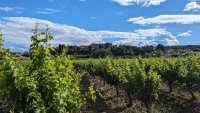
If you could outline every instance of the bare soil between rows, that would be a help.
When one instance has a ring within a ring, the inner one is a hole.
[[[132,107],[127,107],[129,101],[126,93],[121,87],[120,90],[120,95],[116,97],[116,92],[115,87],[111,86],[103,81],[102,78],[98,77],[93,77],[86,74],[81,82],[80,85],[82,89],[82,92],[86,92],[91,83],[94,84],[94,85],[97,95],[96,101],[94,102],[90,100],[87,100],[87,105],[83,107],[82,108],[79,112],[80,113],[146,113],[145,108],[142,102],[134,98]],[[153,104],[152,109],[152,113],[200,113],[200,103],[199,99],[200,95],[197,96],[199,100],[194,100],[196,101],[190,99],[189,93],[187,93],[179,91],[174,91],[170,93],[168,93],[168,88],[166,85],[162,85],[161,89],[160,90],[160,95],[159,100]]]

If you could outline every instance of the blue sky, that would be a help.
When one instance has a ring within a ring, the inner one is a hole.
[[[5,47],[9,47],[14,51],[25,51],[28,49],[30,42],[31,30],[37,22],[40,24],[41,29],[44,29],[45,24],[49,24],[51,28],[51,33],[54,37],[52,44],[56,47],[59,43],[70,45],[87,45],[93,43],[100,43],[109,41],[115,44],[125,44],[141,46],[144,45],[155,45],[159,43],[167,45],[177,45],[200,44],[200,31],[199,33],[200,25],[200,1],[196,0],[0,0],[0,28],[5,40]]]

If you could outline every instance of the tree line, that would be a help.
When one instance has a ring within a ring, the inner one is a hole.
[[[106,46],[101,46],[105,44],[95,44],[100,46],[99,47],[94,49],[93,50],[92,45],[82,47],[83,49],[82,48],[81,50],[81,46],[66,46],[62,44],[59,45],[59,46],[55,48],[56,52],[52,52],[52,54],[61,54],[62,52],[62,50],[67,49],[67,54],[79,57],[94,58],[98,58],[115,57],[133,57],[137,56],[152,57],[159,57],[164,56],[165,48],[162,44],[159,44],[155,47],[151,46],[135,47],[137,46],[121,45],[119,46],[113,45],[109,48],[104,47]]]

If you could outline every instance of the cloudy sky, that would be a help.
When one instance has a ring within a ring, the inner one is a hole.
[[[31,42],[30,41],[30,37],[32,34],[31,30],[37,23],[42,30],[47,23],[51,29],[51,33],[54,37],[51,43],[54,47],[59,44],[76,45],[87,45],[93,43],[111,42],[118,45],[125,44],[138,46],[149,45],[156,45],[160,43],[166,45],[193,45],[200,44],[200,0],[0,0],[0,28],[5,40],[5,47],[11,48],[14,51],[27,51]]]

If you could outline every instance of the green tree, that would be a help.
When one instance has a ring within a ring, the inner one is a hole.
[[[99,49],[101,50],[95,50],[97,51],[93,52],[92,56],[95,58],[105,58],[109,56],[112,56],[112,52],[104,49]]]
[[[165,48],[162,44],[158,44],[156,48],[156,50],[162,50],[160,51],[165,52]]]
[[[118,56],[122,56],[127,55],[128,51],[128,49],[122,46],[118,46],[120,47],[115,48],[113,54],[114,52],[114,55]]]

